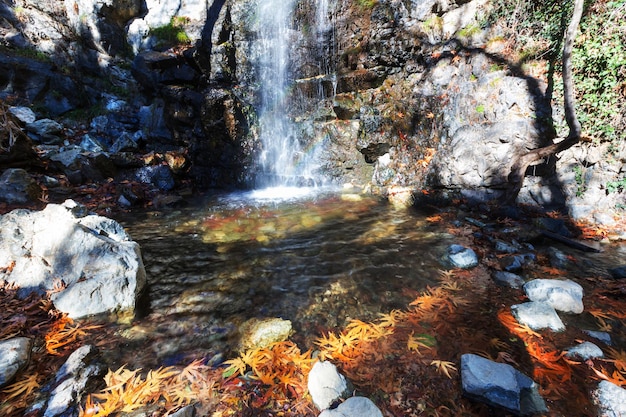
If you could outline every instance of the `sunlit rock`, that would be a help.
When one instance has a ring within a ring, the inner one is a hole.
[[[620,387],[608,381],[601,381],[598,386],[598,388],[594,393],[594,401],[598,406],[599,410],[598,417],[622,417],[626,415],[626,389]]]
[[[278,318],[274,318],[258,319],[254,318],[245,322],[240,328],[241,340],[240,345],[242,350],[266,347],[274,343],[284,341],[289,337],[292,332],[292,328],[291,321]]]
[[[107,312],[132,313],[138,297],[146,282],[145,272],[139,245],[131,239],[117,222],[101,216],[87,214],[86,209],[68,199],[63,205],[50,204],[42,211],[15,210],[0,217],[0,265],[7,265],[15,261],[14,267],[0,275],[0,279],[18,286],[22,295],[31,292],[48,292],[56,308],[74,318]]]
[[[399,208],[399,209],[412,207],[415,201],[414,192],[413,188],[401,187],[392,187],[388,189],[387,195],[388,201],[392,204],[394,208]]]
[[[27,124],[32,123],[36,120],[36,116],[33,110],[28,107],[18,106],[13,106],[9,108],[9,112],[15,116],[19,120],[23,123]]]
[[[461,358],[461,371],[462,387],[465,395],[476,400],[495,406],[502,407],[515,414],[524,416],[548,412],[544,401],[538,391],[538,385],[531,379],[508,364],[494,362],[474,354],[464,354]]]
[[[335,365],[326,361],[316,362],[309,373],[307,386],[310,394],[315,405],[319,410],[327,410],[333,403],[341,398],[345,398],[349,393],[348,384],[344,376],[339,373]]]
[[[549,304],[545,302],[528,302],[511,306],[511,310],[514,317],[522,324],[528,325],[532,330],[540,330],[548,328],[556,332],[564,331],[565,327],[563,323],[553,307]]]
[[[106,368],[94,360],[95,358],[96,349],[90,345],[86,345],[79,348],[70,355],[57,374],[55,380],[52,384],[52,388],[43,417],[53,417],[61,415],[76,404],[76,400],[84,395],[88,383],[94,383],[102,377]]]
[[[31,350],[31,339],[24,337],[17,337],[0,342],[0,387],[7,385],[13,378],[18,371],[28,364]]]
[[[334,409],[327,409],[320,413],[318,417],[383,417],[382,413],[374,403],[369,398],[363,397],[353,397],[349,398]]]
[[[584,310],[583,301],[583,290],[580,285],[570,280],[540,279],[536,279],[529,282],[524,285],[524,291],[531,301],[546,302],[556,310],[569,313],[581,314]]]
[[[581,359],[585,360],[603,358],[604,354],[600,348],[596,345],[590,342],[583,342],[576,346],[572,347],[567,350],[566,356],[572,358],[577,359]]]

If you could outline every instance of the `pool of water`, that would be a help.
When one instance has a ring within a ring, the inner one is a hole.
[[[149,212],[118,219],[141,246],[148,277],[148,285],[140,304],[138,319],[116,331],[122,341],[109,354],[118,356],[114,361],[143,367],[186,363],[199,357],[218,362],[233,353],[239,343],[238,326],[250,318],[278,317],[291,320],[295,331],[291,339],[309,348],[323,330],[341,327],[351,318],[372,319],[395,308],[405,308],[425,286],[434,284],[441,268],[440,258],[454,238],[446,232],[445,225],[428,222],[426,214],[413,210],[397,210],[377,198],[343,192],[329,191],[276,193],[272,190],[264,193],[239,193],[206,198],[187,208],[165,213]]]

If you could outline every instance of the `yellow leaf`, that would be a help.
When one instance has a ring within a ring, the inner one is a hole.
[[[432,360],[431,365],[436,367],[437,371],[444,374],[449,378],[451,379],[452,377],[450,373],[451,372],[456,372],[457,370],[453,362],[437,360]]]
[[[35,389],[41,387],[37,381],[39,375],[35,373],[32,375],[14,383],[6,387],[6,388],[1,391],[6,394],[5,400],[10,400],[17,397],[22,396],[26,397],[32,393]]]

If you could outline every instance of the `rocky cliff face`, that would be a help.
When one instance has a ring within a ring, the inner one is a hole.
[[[286,112],[293,121],[305,149],[316,148],[319,172],[336,183],[350,182],[383,190],[398,186],[452,190],[480,199],[497,197],[507,185],[506,178],[513,160],[527,150],[547,144],[553,139],[551,104],[545,94],[544,75],[527,73],[506,60],[505,41],[495,29],[482,27],[490,3],[486,0],[459,1],[421,0],[330,0],[326,2],[302,1],[295,5],[291,25],[291,45],[289,73],[293,83]],[[257,18],[255,0],[180,1],[88,0],[56,2],[33,2],[22,0],[0,8],[2,46],[0,86],[3,98],[18,97],[57,118],[75,109],[95,107],[119,99],[125,103],[123,128],[140,138],[147,148],[164,152],[185,149],[191,162],[190,174],[200,187],[249,186],[258,140],[259,81],[255,70]],[[548,204],[574,198],[567,162],[550,160],[535,167],[520,198],[525,202]],[[617,178],[623,170],[623,156],[613,174]],[[119,121],[114,111],[106,110],[104,116]]]

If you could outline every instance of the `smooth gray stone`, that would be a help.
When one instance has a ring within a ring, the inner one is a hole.
[[[543,302],[528,302],[526,303],[511,306],[511,311],[514,316],[520,323],[528,325],[532,330],[540,330],[548,328],[556,332],[564,331],[565,327],[555,309],[547,303]]]
[[[476,400],[495,406],[502,407],[516,414],[523,416],[546,412],[547,408],[543,399],[538,392],[538,386],[534,381],[508,364],[497,363],[474,354],[464,354],[461,358],[461,371],[462,387],[465,395]]]

